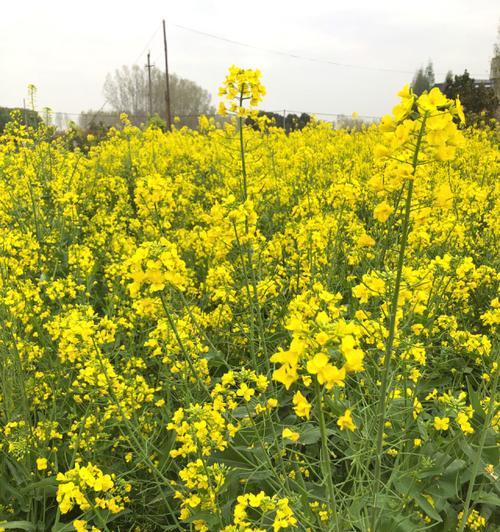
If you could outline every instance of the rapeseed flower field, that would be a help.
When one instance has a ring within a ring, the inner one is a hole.
[[[238,532],[265,531],[413,531],[498,530],[498,326],[500,319],[498,252],[499,219],[498,140],[494,128],[467,128],[459,99],[449,100],[436,88],[417,97],[405,86],[391,115],[358,131],[338,130],[318,120],[289,135],[255,114],[264,92],[259,72],[232,67],[220,91],[225,125],[201,117],[198,130],[133,127],[123,115],[123,128],[110,130],[107,138],[85,151],[73,148],[70,135],[54,138],[42,125],[36,131],[11,121],[0,140],[0,344],[1,366],[0,463],[0,529],[35,531],[144,531],[177,530]],[[244,125],[253,116],[258,126]]]

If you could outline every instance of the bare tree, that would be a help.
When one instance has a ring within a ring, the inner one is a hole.
[[[137,65],[130,67],[124,66],[107,76],[103,89],[104,95],[106,100],[116,112],[126,112],[133,118],[137,117],[137,121],[143,121],[148,114],[149,105],[148,84],[148,78],[146,70]],[[214,114],[214,109],[211,105],[211,96],[207,91],[193,81],[171,74],[170,79],[171,101],[173,116],[178,116],[182,118],[193,117],[203,114]],[[165,114],[165,73],[154,67],[151,69],[152,105],[153,114],[157,113],[163,118]]]

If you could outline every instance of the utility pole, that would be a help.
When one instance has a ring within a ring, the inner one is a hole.
[[[170,131],[172,125],[171,108],[170,94],[169,81],[168,56],[167,51],[167,46],[166,31],[165,22],[164,18],[162,22],[163,26],[164,49],[165,59],[165,65],[166,87],[166,95],[165,93],[166,101],[166,116],[167,126]]]
[[[283,110],[283,128],[286,133],[286,110]]]
[[[24,120],[24,124],[27,128],[28,126],[28,120],[27,115],[26,102],[24,98],[23,99],[23,106]]]
[[[152,95],[151,74],[151,68],[155,65],[151,65],[150,60],[150,52],[148,52],[147,57],[147,63],[145,66],[148,70],[148,82],[149,102],[149,115],[152,116]]]

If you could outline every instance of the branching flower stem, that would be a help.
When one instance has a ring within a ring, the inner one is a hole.
[[[425,130],[427,115],[426,113],[422,119],[412,160],[412,178],[407,182],[408,186],[404,210],[404,214],[401,238],[394,289],[392,295],[389,318],[389,332],[385,352],[384,363],[377,415],[377,424],[375,466],[373,489],[373,499],[370,531],[375,532],[378,518],[377,503],[377,496],[380,488],[383,436],[387,402],[387,396],[392,354],[396,331],[397,314],[399,297],[401,285],[405,254],[408,238],[410,222],[410,214],[413,194],[414,180],[419,162],[419,155]]]

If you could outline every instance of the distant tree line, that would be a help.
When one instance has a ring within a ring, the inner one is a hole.
[[[460,97],[466,116],[470,122],[476,122],[482,119],[489,119],[494,118],[499,105],[499,101],[495,95],[493,88],[473,79],[465,69],[463,75],[455,75],[450,71],[446,76],[443,88],[443,93],[449,98],[453,98]]]
[[[30,126],[35,128],[42,122],[42,118],[40,116],[37,112],[30,109],[25,109],[17,107],[16,108],[0,107],[0,133],[4,132],[5,125],[16,115],[17,115],[19,122],[24,125]]]
[[[435,76],[432,62],[429,61],[426,67],[421,67],[417,70],[415,74],[411,85],[414,93],[420,96],[423,92],[431,89],[435,84]]]
[[[462,75],[455,75],[449,70],[444,82],[436,84],[433,66],[430,60],[426,67],[420,67],[415,74],[411,86],[413,90],[417,95],[421,95],[424,91],[428,91],[437,85],[448,98],[455,98],[459,97],[463,106],[468,123],[476,123],[481,120],[493,118],[498,110],[499,102],[492,87],[480,80],[476,80],[471,77],[466,69]],[[498,47],[495,47],[495,53],[498,53]]]
[[[288,113],[284,112],[283,114],[266,111],[259,111],[258,116],[265,116],[269,118],[274,126],[284,129],[287,133],[301,130],[310,122],[311,116],[306,113],[302,113],[299,115],[292,113]],[[249,117],[245,120],[246,124],[254,128],[257,128],[257,123],[253,118]]]

